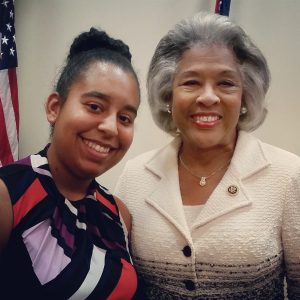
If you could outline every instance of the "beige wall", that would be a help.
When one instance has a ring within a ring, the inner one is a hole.
[[[49,130],[44,111],[44,102],[52,87],[55,77],[73,39],[79,32],[87,30],[92,26],[102,28],[114,37],[122,39],[129,44],[133,55],[133,63],[140,78],[142,90],[142,103],[137,120],[134,143],[123,161],[98,179],[107,188],[113,188],[119,173],[123,167],[126,159],[167,142],[169,137],[155,127],[152,121],[145,95],[145,78],[149,62],[158,41],[176,22],[201,10],[213,11],[215,0],[69,0],[16,0],[16,30],[19,64],[18,73],[21,122],[20,135],[20,157],[40,150],[48,140]],[[268,94],[269,114],[265,123],[255,134],[268,142],[300,155],[300,102],[298,95],[298,88],[300,77],[300,0],[231,0],[231,18],[245,29],[265,54],[269,62],[272,75],[272,84]]]

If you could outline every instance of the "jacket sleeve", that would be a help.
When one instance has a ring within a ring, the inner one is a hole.
[[[296,175],[296,176],[290,179],[290,183],[287,188],[286,192],[286,196],[284,206],[283,220],[282,229],[282,239],[283,245],[284,257],[286,268],[286,274],[288,295],[288,299],[300,299],[300,166]]]

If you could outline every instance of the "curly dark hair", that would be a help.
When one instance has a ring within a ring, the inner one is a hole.
[[[136,80],[138,86],[139,88],[139,81],[131,63],[131,54],[127,45],[121,40],[112,38],[104,31],[96,29],[92,27],[88,32],[84,32],[80,34],[74,39],[67,57],[66,62],[61,71],[56,84],[55,89],[60,96],[63,103],[65,102],[72,84],[81,78],[87,70],[91,64],[97,61],[105,62],[113,64],[125,71],[131,73]]]
[[[117,52],[125,57],[130,61],[132,56],[127,45],[123,41],[109,37],[106,32],[98,30],[92,27],[89,32],[82,32],[79,36],[75,38],[70,48],[70,51],[68,57],[69,60],[75,56],[79,53],[90,50],[95,49],[105,49]]]

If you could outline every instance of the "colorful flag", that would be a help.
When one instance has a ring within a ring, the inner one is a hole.
[[[229,16],[230,4],[231,0],[216,0],[215,11],[215,13],[222,15]]]
[[[14,16],[14,0],[0,0],[0,78],[0,166],[10,163],[18,159],[19,120],[18,92],[16,71],[17,63],[17,56],[15,39]]]

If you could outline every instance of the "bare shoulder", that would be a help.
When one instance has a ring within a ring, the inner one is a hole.
[[[13,216],[12,207],[9,194],[6,186],[2,180],[0,178],[0,253],[4,248],[9,237],[12,229],[13,223]]]
[[[118,197],[114,196],[116,202],[120,212],[120,214],[126,226],[128,233],[130,233],[131,229],[131,216],[127,207]]]

